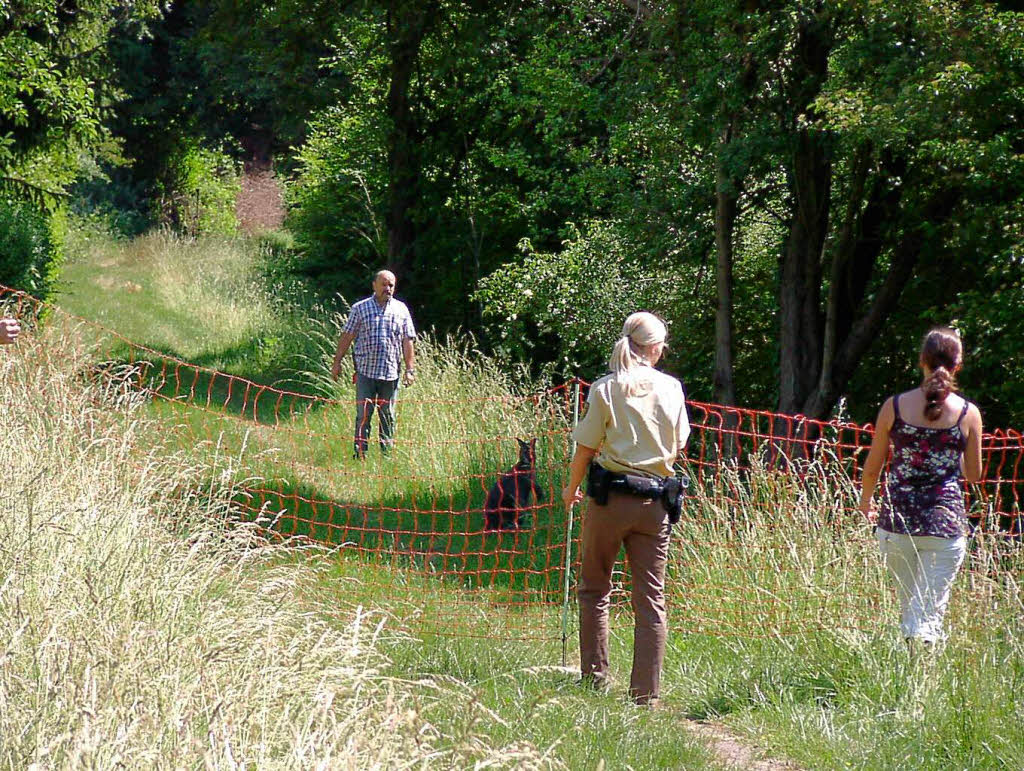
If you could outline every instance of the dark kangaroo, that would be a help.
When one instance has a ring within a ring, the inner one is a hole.
[[[490,530],[516,530],[530,527],[530,513],[526,510],[530,503],[531,494],[535,495],[535,500],[539,502],[541,498],[541,492],[535,480],[536,437],[529,442],[517,439],[520,447],[519,461],[513,468],[502,474],[489,491],[485,505],[485,529]]]

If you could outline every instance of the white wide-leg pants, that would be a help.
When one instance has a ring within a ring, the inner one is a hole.
[[[944,639],[943,618],[949,601],[952,584],[965,556],[966,550],[966,537],[950,538],[897,534],[878,528],[876,532],[883,562],[894,578],[901,607],[901,629],[905,638],[915,638],[931,642]]]

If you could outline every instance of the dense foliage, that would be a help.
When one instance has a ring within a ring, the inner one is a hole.
[[[193,142],[181,142],[168,157],[162,178],[159,182],[155,208],[158,215],[187,235],[234,235],[237,231],[235,208],[239,186],[236,165],[229,155]]]
[[[63,241],[66,219],[62,211],[48,215],[27,202],[0,201],[0,284],[22,289],[42,298],[48,297],[54,291],[63,257]]]
[[[144,32],[144,23],[157,13],[158,0],[83,0],[73,3],[54,3],[49,0],[6,0],[0,4],[0,183],[8,194],[30,198],[43,205],[52,205],[75,176],[78,153],[109,153],[110,130],[104,120],[104,108],[108,98],[105,81],[111,73],[108,43],[116,24],[124,35],[136,36]]]
[[[112,97],[106,81],[112,70],[108,46],[116,26],[125,36],[139,36],[158,11],[158,0],[83,0],[73,3],[54,3],[49,0],[21,0],[0,3],[0,195],[0,282],[45,296],[53,290],[61,261],[66,191],[80,173],[83,157],[118,157],[104,110]]]
[[[994,423],[1024,423],[1024,389],[1015,387],[1012,364],[1019,355],[1024,195],[1024,13],[978,0],[825,3],[821,0],[618,0],[524,1],[428,0],[173,0],[156,19],[150,4],[94,0],[70,14],[33,1],[9,8],[0,41],[1,176],[20,197],[56,196],[77,174],[79,202],[135,211],[190,232],[231,232],[236,168],[275,168],[287,182],[289,244],[281,263],[305,273],[325,297],[339,291],[349,301],[366,292],[370,271],[388,264],[422,326],[473,331],[493,350],[556,375],[596,376],[624,313],[643,305],[667,316],[675,342],[667,364],[701,397],[824,417],[845,397],[855,418],[869,421],[884,394],[914,383],[916,342],[930,323],[953,323],[963,331],[968,350],[962,383]]]

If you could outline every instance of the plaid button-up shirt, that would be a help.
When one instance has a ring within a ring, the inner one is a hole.
[[[353,305],[343,329],[343,333],[355,333],[353,356],[356,371],[365,377],[381,380],[395,380],[399,379],[403,341],[417,337],[409,310],[403,302],[392,298],[381,308],[373,295]]]

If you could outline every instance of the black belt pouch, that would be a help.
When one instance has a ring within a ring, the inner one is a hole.
[[[592,462],[589,469],[586,492],[587,495],[591,498],[599,505],[607,505],[608,501],[609,490],[613,476],[614,475],[595,462]]]

